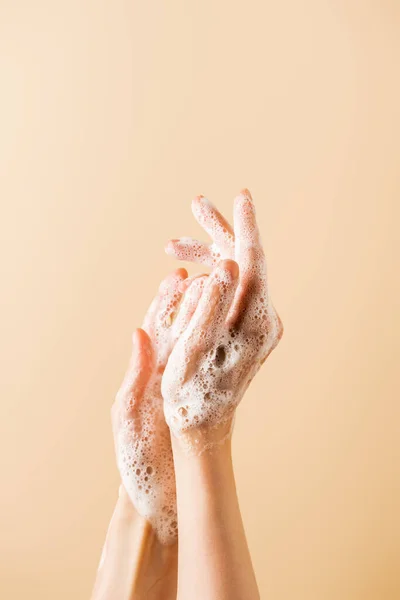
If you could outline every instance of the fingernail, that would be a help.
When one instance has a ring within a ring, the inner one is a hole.
[[[243,188],[240,193],[242,195],[250,200],[253,200],[250,192],[247,188]]]

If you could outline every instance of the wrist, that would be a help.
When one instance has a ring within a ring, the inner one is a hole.
[[[232,471],[232,460],[231,437],[218,438],[218,442],[213,439],[210,443],[210,438],[208,435],[194,449],[192,445],[193,442],[192,437],[188,443],[187,438],[172,438],[172,446],[174,461],[177,490],[182,484],[196,487],[200,484],[202,488],[206,489],[209,485],[222,480]]]
[[[133,598],[151,600],[158,598],[176,598],[177,548],[177,544],[166,546],[160,543],[148,520],[138,513],[132,503],[123,485],[121,485],[114,512],[109,527],[99,566],[97,579],[92,600],[121,598],[123,600]]]
[[[187,455],[198,456],[204,453],[216,453],[222,447],[226,448],[231,446],[231,440],[234,422],[234,414],[221,423],[209,425],[205,424],[182,431],[178,433],[171,431],[171,439],[174,452],[180,452]]]

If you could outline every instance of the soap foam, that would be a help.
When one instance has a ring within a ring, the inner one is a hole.
[[[219,249],[222,258],[235,258],[240,266],[241,274],[237,289],[227,273],[217,268],[212,275],[222,291],[218,311],[204,329],[193,330],[193,322],[176,345],[170,357],[162,382],[162,391],[164,399],[164,412],[167,422],[175,436],[180,437],[185,432],[204,426],[212,428],[232,418],[235,410],[249,384],[270,352],[277,344],[282,334],[282,325],[268,295],[266,263],[255,222],[254,205],[249,198],[240,195],[235,201],[235,247],[230,251],[231,234],[220,225],[213,205],[203,199],[194,204],[197,220],[203,224],[208,224],[207,230],[213,229],[226,236],[225,242]],[[211,308],[203,306],[203,311]]]
[[[134,397],[134,382],[138,376],[137,367],[133,364],[123,385],[117,396],[118,416],[116,435],[117,461],[123,483],[130,498],[138,513],[149,520],[160,541],[165,544],[173,543],[177,537],[177,519],[175,477],[169,429],[164,419],[161,390],[161,379],[172,347],[187,325],[201,295],[205,278],[200,277],[191,284],[183,298],[178,286],[185,279],[181,272],[167,278],[160,286],[158,295],[152,303],[146,316],[143,325],[149,336],[153,346],[154,362],[150,378],[141,397]]]
[[[118,459],[118,465],[123,483],[131,500],[139,514],[148,519],[163,544],[171,543],[176,539],[177,531],[176,498],[174,471],[169,430],[165,423],[160,396],[161,375],[155,372],[142,398],[136,408],[134,418],[128,419],[122,419],[117,435]]]

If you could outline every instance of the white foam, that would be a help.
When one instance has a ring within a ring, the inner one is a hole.
[[[221,290],[219,310],[203,329],[193,330],[192,323],[176,345],[170,357],[162,382],[165,418],[175,436],[180,437],[186,432],[203,426],[214,427],[232,418],[235,410],[249,384],[270,352],[277,344],[282,334],[282,326],[269,297],[267,285],[266,261],[260,244],[254,244],[259,235],[255,229],[254,204],[246,197],[239,197],[235,203],[235,233],[239,233],[240,237],[236,236],[234,252],[241,269],[239,285],[235,293],[235,286],[224,271],[213,276]],[[222,227],[216,222],[213,206],[208,202],[196,202],[196,210],[202,212],[201,221],[207,223],[214,222],[220,236]],[[220,248],[222,258],[233,258],[232,254]],[[226,243],[222,245],[228,249],[230,234],[226,231]],[[203,306],[206,313],[211,307]]]
[[[129,496],[138,513],[148,519],[162,543],[170,543],[174,541],[177,535],[176,497],[174,472],[169,429],[165,423],[160,396],[161,375],[155,372],[136,410],[133,419],[122,419],[117,435],[118,465],[122,480]]]
[[[151,305],[143,325],[151,339],[155,358],[150,378],[141,397],[134,398],[134,382],[138,375],[137,366],[133,364],[117,396],[118,415],[115,429],[117,460],[122,480],[126,490],[138,513],[148,519],[162,543],[167,544],[174,542],[177,536],[177,519],[175,477],[169,429],[164,419],[161,389],[161,381],[163,372],[173,345],[186,327],[194,311],[203,288],[204,278],[200,277],[191,284],[178,307],[182,295],[178,288],[183,276],[172,275],[160,285],[159,295]]]

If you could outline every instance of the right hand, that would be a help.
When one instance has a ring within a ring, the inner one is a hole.
[[[234,412],[250,382],[271,351],[278,344],[283,332],[282,324],[270,300],[266,274],[266,261],[257,226],[254,203],[248,191],[244,189],[234,202],[234,231],[209,201],[199,196],[193,203],[193,211],[197,219],[213,237],[214,244],[209,245],[187,238],[172,241],[167,247],[168,252],[182,259],[216,265],[205,285],[204,290],[191,322],[176,344],[169,358],[162,382],[162,390],[166,420],[175,436],[186,441],[191,448],[202,450],[219,440],[217,429],[229,434]],[[230,259],[233,254],[237,262]],[[228,256],[226,260],[219,259]]]

